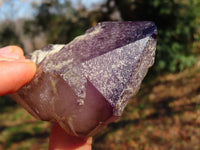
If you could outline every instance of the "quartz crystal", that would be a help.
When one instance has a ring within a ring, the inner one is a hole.
[[[13,98],[29,112],[34,116],[39,119],[58,123],[67,133],[76,136],[83,137],[92,136],[106,126],[110,122],[118,118],[122,113],[124,108],[130,99],[138,90],[141,83],[149,68],[153,66],[156,46],[156,39],[157,31],[154,23],[147,21],[137,22],[104,22],[100,23],[86,31],[84,35],[77,37],[73,41],[66,45],[49,45],[28,55],[28,57],[37,64],[37,70],[36,74],[32,80],[20,89],[17,93],[13,94]]]

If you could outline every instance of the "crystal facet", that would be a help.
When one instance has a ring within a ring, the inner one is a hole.
[[[37,64],[37,71],[35,77],[26,85],[20,89],[17,93],[13,94],[14,99],[36,118],[59,123],[62,128],[69,134],[82,137],[91,136],[98,132],[110,122],[121,116],[124,108],[129,100],[138,90],[142,80],[146,74],[149,67],[153,66],[156,46],[156,38],[157,32],[154,23],[146,21],[141,22],[103,22],[98,24],[90,29],[83,35],[78,37],[66,45],[49,45],[32,53],[28,57]]]

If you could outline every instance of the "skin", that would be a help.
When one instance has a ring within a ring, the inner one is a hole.
[[[0,96],[10,94],[15,92],[32,79],[36,71],[36,65],[31,61],[27,59],[25,59],[23,51],[20,47],[14,46],[7,46],[9,47],[0,48]],[[91,150],[92,138],[80,139],[82,138],[73,137],[65,133],[61,127],[58,124],[54,123],[51,132],[50,137],[49,150]]]

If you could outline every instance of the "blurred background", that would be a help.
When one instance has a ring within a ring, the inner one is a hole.
[[[29,53],[46,45],[52,43],[58,44],[68,43],[80,34],[84,34],[85,30],[102,21],[134,21],[147,20],[156,22],[158,30],[158,41],[155,64],[150,70],[143,83],[139,92],[129,103],[120,119],[114,123],[109,124],[106,129],[94,137],[93,146],[93,150],[196,150],[200,150],[200,44],[200,1],[198,0],[128,0],[0,0],[0,47],[11,45],[18,45],[24,49],[25,54]],[[46,122],[38,121],[32,117],[6,95],[0,98],[0,149],[5,150],[44,150],[48,148],[48,140],[51,124]]]

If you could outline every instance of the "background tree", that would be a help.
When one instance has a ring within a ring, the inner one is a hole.
[[[173,72],[183,70],[184,68],[192,66],[196,60],[193,53],[194,47],[194,43],[199,40],[200,16],[200,2],[196,0],[181,1],[171,0],[163,0],[165,1],[154,0],[150,1],[146,0],[106,0],[103,4],[98,7],[94,7],[88,10],[80,2],[78,6],[73,6],[70,0],[65,1],[55,0],[49,0],[42,3],[36,3],[35,6],[36,13],[35,17],[30,20],[25,21],[24,28],[24,33],[30,37],[26,37],[32,40],[33,49],[37,47],[33,39],[41,33],[45,33],[46,39],[46,44],[51,43],[67,43],[79,35],[84,33],[86,29],[101,21],[110,21],[114,20],[119,21],[126,21],[147,20],[154,21],[158,28],[158,43],[156,57],[156,62],[153,70],[157,73],[169,71]],[[10,3],[11,7],[14,4],[13,0]],[[2,28],[1,32],[7,32],[7,31]],[[16,33],[12,38],[15,38]]]
[[[38,13],[33,21],[26,22],[24,28],[27,31],[29,31],[33,23],[37,29],[38,32],[41,32],[41,30],[46,33],[47,41],[49,43],[58,43],[56,44],[63,43],[61,44],[66,43],[70,41],[75,37],[79,35],[84,33],[86,29],[90,26],[89,20],[87,17],[87,12],[85,8],[80,8],[77,10],[71,6],[71,2],[69,1],[65,1],[61,3],[57,0],[52,0],[47,3],[42,3],[42,4],[38,6]]]
[[[6,23],[2,25],[1,24],[0,33],[0,47],[3,47],[8,45],[8,43],[11,45],[18,45],[22,47],[23,49],[23,45],[18,34],[15,31],[15,27],[13,23],[12,22],[8,22]]]
[[[160,72],[165,70],[174,72],[175,71],[182,70],[186,67],[190,67],[195,63],[195,58],[192,53],[193,47],[193,43],[199,39],[199,35],[197,36],[200,27],[199,23],[200,11],[200,2],[195,0],[183,1],[182,2],[173,0],[163,0],[165,1],[154,0],[150,1],[146,0],[115,0],[116,5],[120,12],[121,16],[124,20],[147,20],[154,21],[158,28],[158,42],[156,59],[156,63],[154,67],[155,71]]]

